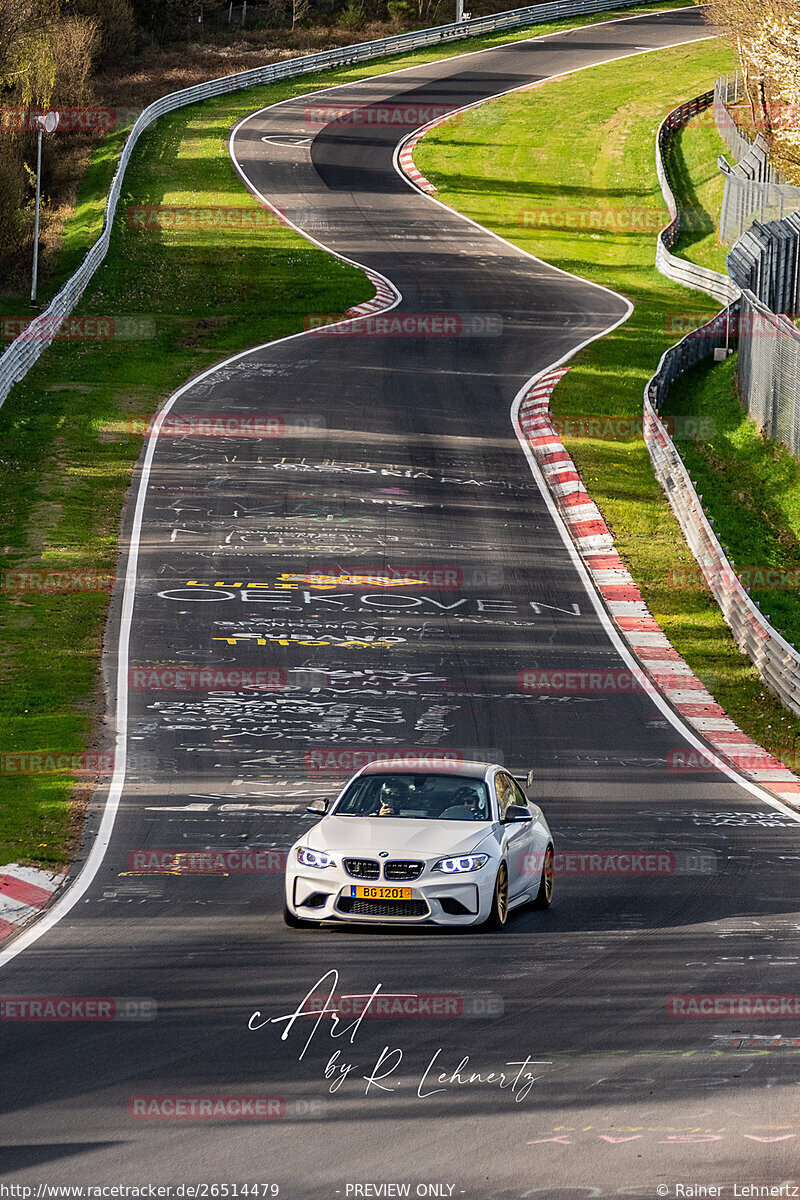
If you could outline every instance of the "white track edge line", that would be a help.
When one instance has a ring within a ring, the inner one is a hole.
[[[603,331],[587,339],[545,368],[538,371],[523,385],[512,403],[511,420],[533,475],[592,604],[612,644],[636,677],[645,684],[646,676],[611,620],[550,492],[542,473],[519,423],[519,409],[527,394],[538,380],[575,356],[579,351],[592,342],[606,336],[628,320],[634,307],[626,297],[612,289],[546,262],[420,189],[408,179],[399,163],[399,150],[409,140],[434,123],[427,123],[402,139],[396,148],[393,158],[395,169],[411,187],[426,199],[536,262],[616,297],[628,306],[627,313]],[[720,762],[715,768],[747,791],[800,824],[800,814],[727,765]],[[664,697],[648,688],[646,693],[658,709],[693,748],[704,751],[708,748],[670,706]],[[452,115],[529,88],[531,84],[525,84],[454,110]],[[635,54],[618,56],[590,66],[609,65],[627,58],[653,52],[652,48]],[[707,40],[714,40],[720,35],[710,35],[659,49],[663,50]],[[558,78],[589,69],[588,66],[560,73]],[[723,753],[717,749],[716,757]]]
[[[560,36],[566,33],[618,23],[640,20],[647,17],[671,13],[679,13],[706,7],[703,3],[699,5],[692,4],[682,5],[674,8],[654,9],[641,13],[607,18],[601,21],[589,21],[587,25],[575,25],[541,34],[535,34],[529,37],[515,39],[512,31],[494,31],[500,34],[508,33],[509,40],[500,42],[496,45],[479,49],[467,50],[463,54],[448,55],[438,59],[413,64],[372,75],[366,75],[360,79],[354,79],[290,97],[266,105],[242,118],[235,128],[238,128],[247,121],[271,109],[295,102],[309,99],[343,89],[372,81],[391,77],[407,72],[496,51],[510,45],[525,45],[532,42]],[[321,72],[340,69],[335,67],[323,68]],[[288,80],[299,78],[299,76],[288,76]],[[340,64],[340,66],[351,66],[360,64]],[[362,60],[365,64],[376,60]],[[493,36],[491,33],[477,36]],[[274,83],[285,82],[286,80],[278,80]],[[259,86],[273,86],[268,83]],[[393,53],[385,57],[395,57]],[[568,16],[561,20],[570,20]],[[549,82],[547,78],[540,82]],[[425,50],[425,46],[417,49]],[[721,35],[709,35],[713,37]],[[532,86],[528,84],[522,86]]]
[[[115,740],[115,768],[101,821],[89,854],[75,880],[67,886],[63,896],[26,930],[16,937],[9,948],[0,952],[0,969],[41,937],[70,912],[94,880],[110,843],[126,773],[128,689],[127,684],[128,654],[133,613],[140,538],[146,490],[158,435],[163,420],[178,399],[189,389],[221,368],[241,358],[272,346],[307,335],[313,331],[304,330],[283,338],[273,340],[234,354],[189,380],[171,395],[157,414],[153,435],[149,440],[138,489],[127,562],[117,658],[117,730]],[[280,217],[282,222],[306,239],[337,258],[383,280],[396,296],[394,303],[385,307],[382,311],[390,311],[404,299],[396,286],[383,274],[331,249],[293,223],[262,195],[246,176],[233,151],[233,139],[241,127],[249,120],[274,107],[357,84],[416,69],[422,66],[434,66],[440,63],[500,49],[505,45],[530,42],[540,40],[535,35],[528,39],[520,39],[460,55],[446,56],[441,59],[351,81],[315,92],[289,98],[264,107],[240,120],[228,136],[228,148],[235,168],[249,189]],[[588,23],[590,28],[624,21],[631,21],[666,12],[684,12],[695,6],[689,5],[678,8],[661,9],[650,12]],[[462,218],[501,241],[505,240],[466,217]],[[570,31],[566,29],[540,35],[541,39],[560,35]],[[690,44],[694,41],[710,40],[719,35],[710,35],[710,38],[697,38],[677,45]],[[611,62],[651,51],[644,51],[607,60]],[[547,266],[552,266],[525,251],[520,252]],[[354,317],[334,323],[340,325],[364,318]],[[579,280],[581,278],[556,267],[551,268]],[[483,103],[509,93],[500,93],[477,103]],[[414,188],[435,203],[440,203],[426,193]],[[552,503],[552,497],[544,493],[546,502]],[[398,170],[399,174],[412,186],[406,176]],[[441,205],[450,213],[456,210]],[[510,90],[517,91],[531,84]],[[540,489],[545,485],[537,479]],[[594,600],[591,590],[587,587],[590,597]],[[694,744],[691,735],[687,740]],[[570,545],[577,556],[570,538]],[[572,26],[578,30],[584,26]],[[628,319],[630,312],[621,320]],[[654,50],[666,48],[655,46]],[[593,65],[607,65],[602,62]],[[762,794],[759,789],[754,794]]]
[[[604,331],[589,338],[544,369],[536,372],[522,387],[512,402],[510,413],[513,426],[532,473],[591,602],[610,641],[634,676],[646,686],[645,694],[679,734],[694,748],[707,754],[709,748],[672,708],[661,694],[653,691],[641,666],[637,661],[609,615],[550,492],[535,456],[519,423],[519,408],[533,384],[556,367],[569,360],[588,344],[611,333],[629,317],[630,313]],[[766,791],[722,762],[717,762],[714,768],[747,791],[800,824],[800,814]],[[725,751],[717,746],[714,750],[714,757],[718,760]]]

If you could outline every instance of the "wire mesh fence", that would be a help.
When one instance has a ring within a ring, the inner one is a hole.
[[[774,313],[794,315],[798,310],[798,288],[800,284],[800,212],[796,212],[783,219],[765,224],[756,221],[740,238],[727,256],[727,266],[730,277],[740,288],[749,290],[764,305]]]
[[[755,220],[766,222],[782,218],[800,207],[800,188],[785,182],[770,162],[768,145],[763,133],[758,132],[754,140],[750,140],[737,125],[732,110],[747,103],[741,74],[721,76],[715,83],[713,107],[717,128],[735,160],[735,165],[731,165],[723,154],[719,156],[718,165],[725,177],[724,191],[720,221],[720,240],[729,244],[735,242]]]
[[[800,306],[800,211],[780,220],[753,224],[739,238],[727,258],[731,295],[741,293],[726,309],[666,351],[645,390],[643,429],[654,470],[706,581],[740,649],[750,657],[768,688],[791,710],[800,716],[800,654],[770,623],[742,583],[717,536],[678,451],[658,413],[677,378],[718,351],[721,358],[738,346],[737,372],[740,397],[766,436],[777,438],[800,459],[800,333],[791,319]],[[680,215],[661,158],[668,132],[694,111],[702,111],[706,97],[701,96],[668,115],[658,132],[656,158],[662,189],[673,219],[658,239],[657,262],[665,274],[696,287],[684,273],[681,261],[669,253],[680,225]],[[750,154],[754,146],[739,132],[725,102],[737,96],[735,81],[722,79],[715,88],[714,105],[718,128],[733,154]],[[751,156],[754,190],[773,187],[767,157]]]

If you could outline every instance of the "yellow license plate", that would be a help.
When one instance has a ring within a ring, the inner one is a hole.
[[[410,900],[412,896],[412,888],[377,886],[359,886],[351,885],[351,898],[382,900]]]

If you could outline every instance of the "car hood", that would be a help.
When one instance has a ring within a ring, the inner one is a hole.
[[[443,822],[403,818],[337,817],[333,815],[325,818],[308,833],[306,841],[311,848],[353,855],[364,854],[376,856],[382,851],[387,851],[393,856],[415,856],[427,857],[469,853],[481,843],[492,830],[492,822],[471,823],[455,821]]]

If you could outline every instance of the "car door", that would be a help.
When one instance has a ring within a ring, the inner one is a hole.
[[[522,872],[529,889],[538,890],[544,863],[544,855],[549,841],[545,828],[542,810],[536,803],[527,798],[517,781],[513,781],[516,797],[514,802],[525,806],[534,819],[527,827],[528,833],[528,840]]]
[[[513,805],[521,805],[530,811],[526,798],[510,775],[501,771],[495,775],[495,787],[509,876],[509,895],[514,896],[527,888],[530,877],[529,862],[532,822],[505,824],[506,810]]]

